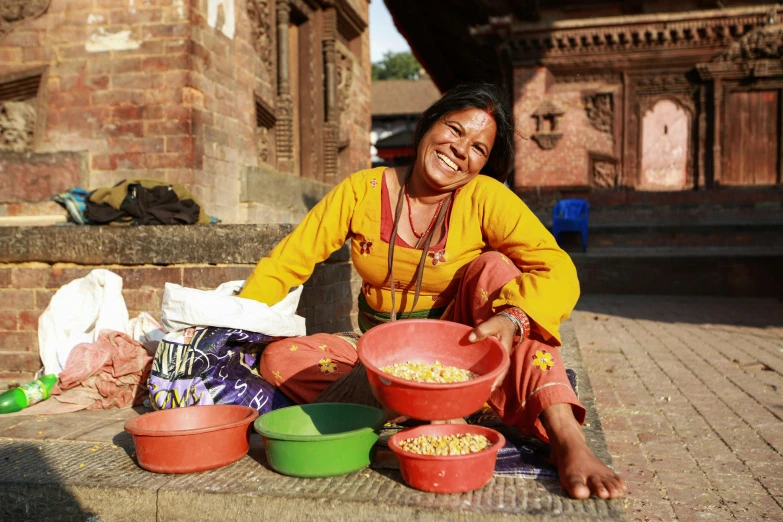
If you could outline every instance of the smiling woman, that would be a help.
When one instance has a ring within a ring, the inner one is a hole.
[[[266,258],[262,259],[246,282],[240,296],[274,305],[311,276],[315,266],[350,239],[353,264],[364,282],[358,298],[359,326],[362,332],[398,317],[450,320],[473,327],[469,340],[473,343],[494,335],[510,354],[511,364],[508,374],[499,375],[488,402],[504,422],[552,443],[564,488],[576,498],[585,498],[592,493],[604,498],[623,496],[623,480],[596,459],[585,443],[580,426],[586,413],[573,392],[558,354],[560,322],[568,317],[580,293],[574,265],[527,206],[503,184],[513,161],[513,118],[504,92],[490,84],[457,86],[424,112],[415,132],[415,157],[411,167],[371,169],[357,172],[336,186]],[[349,383],[357,390],[368,383],[350,335],[317,334],[300,338],[272,343],[265,349],[260,362],[260,373],[298,404],[334,396],[334,389]],[[349,397],[349,402],[362,402],[358,397]]]

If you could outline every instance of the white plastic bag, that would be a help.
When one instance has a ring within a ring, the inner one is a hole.
[[[126,305],[121,292],[123,282],[121,277],[105,269],[95,269],[85,277],[70,282],[60,288],[52,298],[47,308],[40,317],[38,330],[39,350],[46,374],[60,374],[73,347],[82,342],[94,342],[99,332],[104,329],[126,332],[129,317]]]
[[[162,323],[165,330],[172,332],[194,326],[209,326],[240,329],[272,336],[305,336],[305,319],[295,314],[302,291],[301,285],[294,289],[281,301],[271,307],[257,301],[238,297],[234,295],[242,288],[244,281],[232,281],[223,284],[214,290],[207,291],[188,288],[172,283],[166,283],[164,293],[161,313]]]

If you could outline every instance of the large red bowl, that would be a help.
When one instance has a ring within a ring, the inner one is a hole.
[[[147,470],[160,473],[189,473],[215,469],[240,460],[248,452],[251,424],[260,414],[253,408],[235,405],[211,405],[207,406],[196,406],[151,412],[130,420],[125,425],[125,430],[132,435],[139,465]]]
[[[369,382],[374,395],[385,407],[408,417],[424,420],[448,420],[469,415],[479,410],[490,397],[492,383],[510,364],[509,354],[494,336],[472,344],[466,339],[473,328],[458,323],[438,320],[417,319],[396,321],[374,327],[362,335],[357,346],[359,359],[366,368]],[[440,384],[412,382],[383,372],[379,368],[396,363],[409,362],[435,363],[469,370],[480,375],[477,379],[460,383]]]
[[[481,426],[458,424],[443,424],[439,425],[424,425],[396,433],[388,440],[389,448],[396,454],[403,480],[412,487],[424,491],[438,493],[461,493],[481,488],[489,482],[493,475],[498,452],[505,444],[505,438],[498,432]],[[493,445],[486,450],[465,455],[443,456],[419,455],[405,451],[400,446],[401,441],[423,435],[451,435],[468,433],[484,435]]]

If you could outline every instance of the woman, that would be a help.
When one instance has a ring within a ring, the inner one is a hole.
[[[505,422],[551,443],[564,489],[575,498],[588,498],[591,493],[603,498],[620,498],[626,489],[621,478],[603,464],[590,452],[580,427],[586,414],[571,388],[557,351],[560,322],[568,317],[577,300],[579,291],[574,264],[525,204],[501,183],[513,164],[513,117],[499,88],[484,84],[454,87],[423,114],[415,133],[416,158],[410,168],[378,168],[357,172],[339,184],[311,210],[299,226],[266,257],[259,262],[239,296],[273,304],[282,299],[291,288],[306,281],[315,267],[350,238],[354,265],[364,282],[359,297],[359,323],[362,330],[395,318],[423,317],[446,319],[473,326],[472,342],[494,335],[512,355],[509,372],[497,380],[489,403]],[[299,404],[312,402],[337,380],[358,365],[354,341],[344,335],[319,334],[272,343],[263,351],[260,372]]]

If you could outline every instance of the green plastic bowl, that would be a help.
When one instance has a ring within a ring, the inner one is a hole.
[[[369,465],[373,446],[379,437],[379,430],[385,420],[385,414],[379,409],[357,404],[333,403],[320,403],[287,407],[264,414],[255,421],[254,427],[263,437],[268,462],[273,469],[282,474],[299,477],[324,477],[342,475],[356,471]]]

